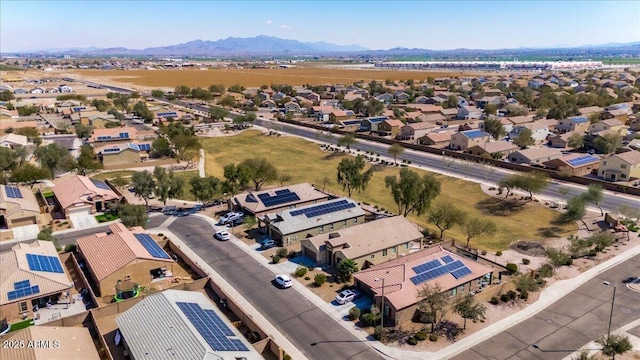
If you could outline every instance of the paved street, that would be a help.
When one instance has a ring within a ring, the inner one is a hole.
[[[568,356],[581,347],[607,333],[613,291],[613,287],[604,285],[602,281],[610,281],[617,284],[615,303],[612,324],[614,330],[640,318],[640,292],[635,292],[627,288],[624,282],[640,275],[640,254],[598,275],[534,316],[465,351],[452,359],[459,360],[508,359],[531,359],[558,360]],[[538,348],[532,347],[535,343]]]
[[[176,234],[212,268],[223,277],[297,347],[310,359],[382,359],[379,354],[354,336],[335,320],[320,309],[293,288],[282,290],[272,285],[273,273],[242,250],[228,242],[220,242],[213,239],[213,229],[207,222],[196,217],[183,217],[169,226],[169,230]]]

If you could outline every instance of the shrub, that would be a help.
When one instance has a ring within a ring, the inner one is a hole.
[[[496,254],[496,256],[501,256],[502,254],[502,252],[501,251],[497,251]]]
[[[325,274],[319,273],[314,276],[314,285],[318,287],[319,287],[325,283],[327,279],[327,277]]]
[[[510,275],[517,273],[518,269],[517,265],[513,263],[507,263],[506,266],[506,268]]]
[[[304,279],[304,280],[308,280],[306,281],[310,280],[310,277],[309,276],[305,276]]]
[[[541,277],[546,278],[551,277],[553,274],[553,267],[549,264],[544,264],[538,269],[538,273],[539,273]]]
[[[287,257],[288,254],[288,250],[285,248],[281,248],[276,251],[276,255],[281,258]]]
[[[510,290],[505,294],[508,296],[509,300],[515,300],[517,297],[517,293],[515,291],[511,290]]]
[[[416,333],[414,337],[419,341],[423,341],[427,339],[427,333],[424,331],[420,331]]]
[[[290,355],[285,353],[283,356],[283,360],[292,360],[291,356]]]
[[[307,268],[302,266],[298,267],[297,267],[294,274],[296,278],[297,277],[301,277],[304,276],[307,272]]]
[[[482,250],[481,253],[481,255],[484,255],[482,256],[487,255],[487,251],[486,250]]]
[[[349,319],[353,321],[354,320],[359,319],[361,314],[361,310],[358,307],[354,306],[349,311],[349,316],[348,314]]]
[[[528,292],[526,291],[521,291],[520,296],[519,294],[519,298],[526,301],[528,298]]]
[[[374,328],[374,333],[373,335],[374,339],[379,340],[380,342],[383,329],[381,325],[379,325]]]
[[[75,253],[77,249],[77,245],[72,243],[73,244],[67,244],[64,249],[64,252],[73,252]]]
[[[273,264],[276,264],[280,261],[280,257],[276,255],[277,256],[273,256],[272,260]]]
[[[510,300],[509,295],[505,293],[500,295],[500,300],[503,302],[509,302]]]
[[[295,250],[291,250],[291,252],[290,250],[287,256],[290,259],[295,258],[297,256],[297,252]]]
[[[416,338],[412,337],[411,337],[407,339],[407,344],[410,345],[414,346],[417,345],[418,342]]]
[[[431,333],[429,336],[429,340],[433,342],[437,341],[438,337],[439,336],[435,333]]]
[[[499,298],[495,296],[493,296],[490,300],[489,302],[494,305],[500,304],[499,303]]]
[[[524,258],[523,257],[522,262],[525,265],[529,265],[530,263],[530,259],[526,258]]]

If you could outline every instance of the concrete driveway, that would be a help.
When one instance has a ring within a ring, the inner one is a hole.
[[[31,225],[29,225],[14,227],[13,229],[14,239],[36,239],[39,232],[39,226],[35,224]]]
[[[69,219],[73,225],[74,228],[78,229],[94,227],[98,225],[98,222],[94,216],[90,214],[73,214],[69,215]]]
[[[613,292],[613,287],[604,285],[602,281],[609,281],[617,285],[611,329],[615,330],[640,318],[640,292],[636,292],[627,287],[626,283],[632,282],[640,266],[640,254],[612,268],[601,273],[534,316],[477,345],[453,358],[457,360],[508,359],[530,359],[559,360],[571,355],[576,350],[607,333]]]

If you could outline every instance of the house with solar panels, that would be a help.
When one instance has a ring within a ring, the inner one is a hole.
[[[451,135],[451,139],[449,147],[454,150],[466,150],[470,147],[477,145],[483,144],[490,141],[491,135],[484,131],[477,129],[473,129],[475,130],[470,130],[458,132]]]
[[[143,228],[139,227],[128,229],[121,223],[110,224],[108,233],[98,233],[77,239],[78,250],[81,258],[85,260],[87,268],[96,285],[96,292],[102,296],[116,294],[116,286],[123,282],[128,282],[144,287],[148,287],[154,279],[164,279],[172,276],[175,262],[152,237]]]
[[[583,133],[588,131],[590,123],[586,116],[575,116],[577,117],[572,117],[565,119],[559,120],[556,129],[561,133],[572,132],[576,132]]]
[[[38,224],[42,223],[40,206],[35,196],[30,189],[23,187],[0,185],[0,228],[4,228],[11,229],[20,226]]]
[[[32,317],[34,306],[45,308],[48,302],[55,304],[73,289],[74,283],[69,274],[65,269],[58,255],[54,243],[46,241],[34,241],[32,244],[20,243],[14,246],[8,251],[0,253],[0,312],[9,321],[21,318],[25,316]]]
[[[129,142],[133,140],[137,139],[137,130],[132,127],[122,127],[120,128],[98,128],[93,130],[91,135],[88,140],[89,143],[94,144],[113,142]]]
[[[128,142],[130,143],[120,143],[107,145],[95,148],[97,159],[102,163],[104,167],[123,165],[137,164],[149,161],[149,154],[151,150],[151,142],[139,143]]]
[[[240,211],[253,216],[257,219],[269,213],[274,213],[288,209],[300,207],[325,201],[329,199],[329,195],[317,190],[309,183],[302,183],[284,187],[245,193],[238,195],[231,199],[230,210]]]
[[[578,176],[588,175],[593,173],[596,174],[600,164],[600,157],[588,154],[571,154],[561,158],[548,161],[543,163],[544,166],[552,170],[558,171],[567,174]]]
[[[316,204],[289,209],[276,213],[267,214],[259,218],[260,222],[265,224],[267,234],[279,244],[288,245],[295,243],[306,238],[364,223],[365,216],[365,212],[354,200],[346,198],[335,199]]]
[[[183,360],[216,359],[238,359],[253,360],[264,359],[261,355],[226,317],[203,293],[195,291],[165,290],[165,291],[147,296],[129,309],[116,317],[120,341],[117,345],[124,345],[121,351],[128,354],[131,359],[168,359]]]
[[[370,117],[365,119],[361,121],[361,125],[360,130],[370,132],[378,132],[378,126],[383,122],[390,119],[386,116],[379,116],[375,117]],[[392,97],[391,93],[389,95]]]
[[[419,290],[426,285],[432,286],[437,284],[452,297],[475,292],[490,284],[494,275],[498,270],[466,257],[455,254],[446,250],[439,246],[435,246],[375,266],[354,274],[355,286],[365,294],[374,299],[376,306],[380,307],[382,300],[382,282],[378,279],[384,279],[384,316],[396,325],[412,320],[416,314],[419,299],[417,295]]]
[[[414,249],[422,248],[423,235],[417,226],[402,216],[395,216],[372,221],[357,225],[321,234],[300,240],[302,254],[314,260],[317,265],[324,265],[337,266],[343,259],[351,259],[362,269],[407,255]]]
[[[90,214],[104,211],[109,203],[119,203],[124,197],[117,193],[104,181],[79,175],[76,175],[69,178],[61,179],[57,179],[53,188],[54,195],[57,202],[57,206],[67,217],[76,214]]]

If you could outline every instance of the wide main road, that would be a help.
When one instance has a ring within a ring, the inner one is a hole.
[[[274,277],[272,272],[241,249],[229,242],[219,242],[213,238],[213,229],[209,223],[196,217],[184,217],[178,219],[168,227],[175,234],[204,261],[219,274],[259,311],[300,350],[310,359],[352,359],[357,360],[382,359],[381,355],[352,334],[334,319],[325,313],[293,288],[281,290],[271,283]]]

